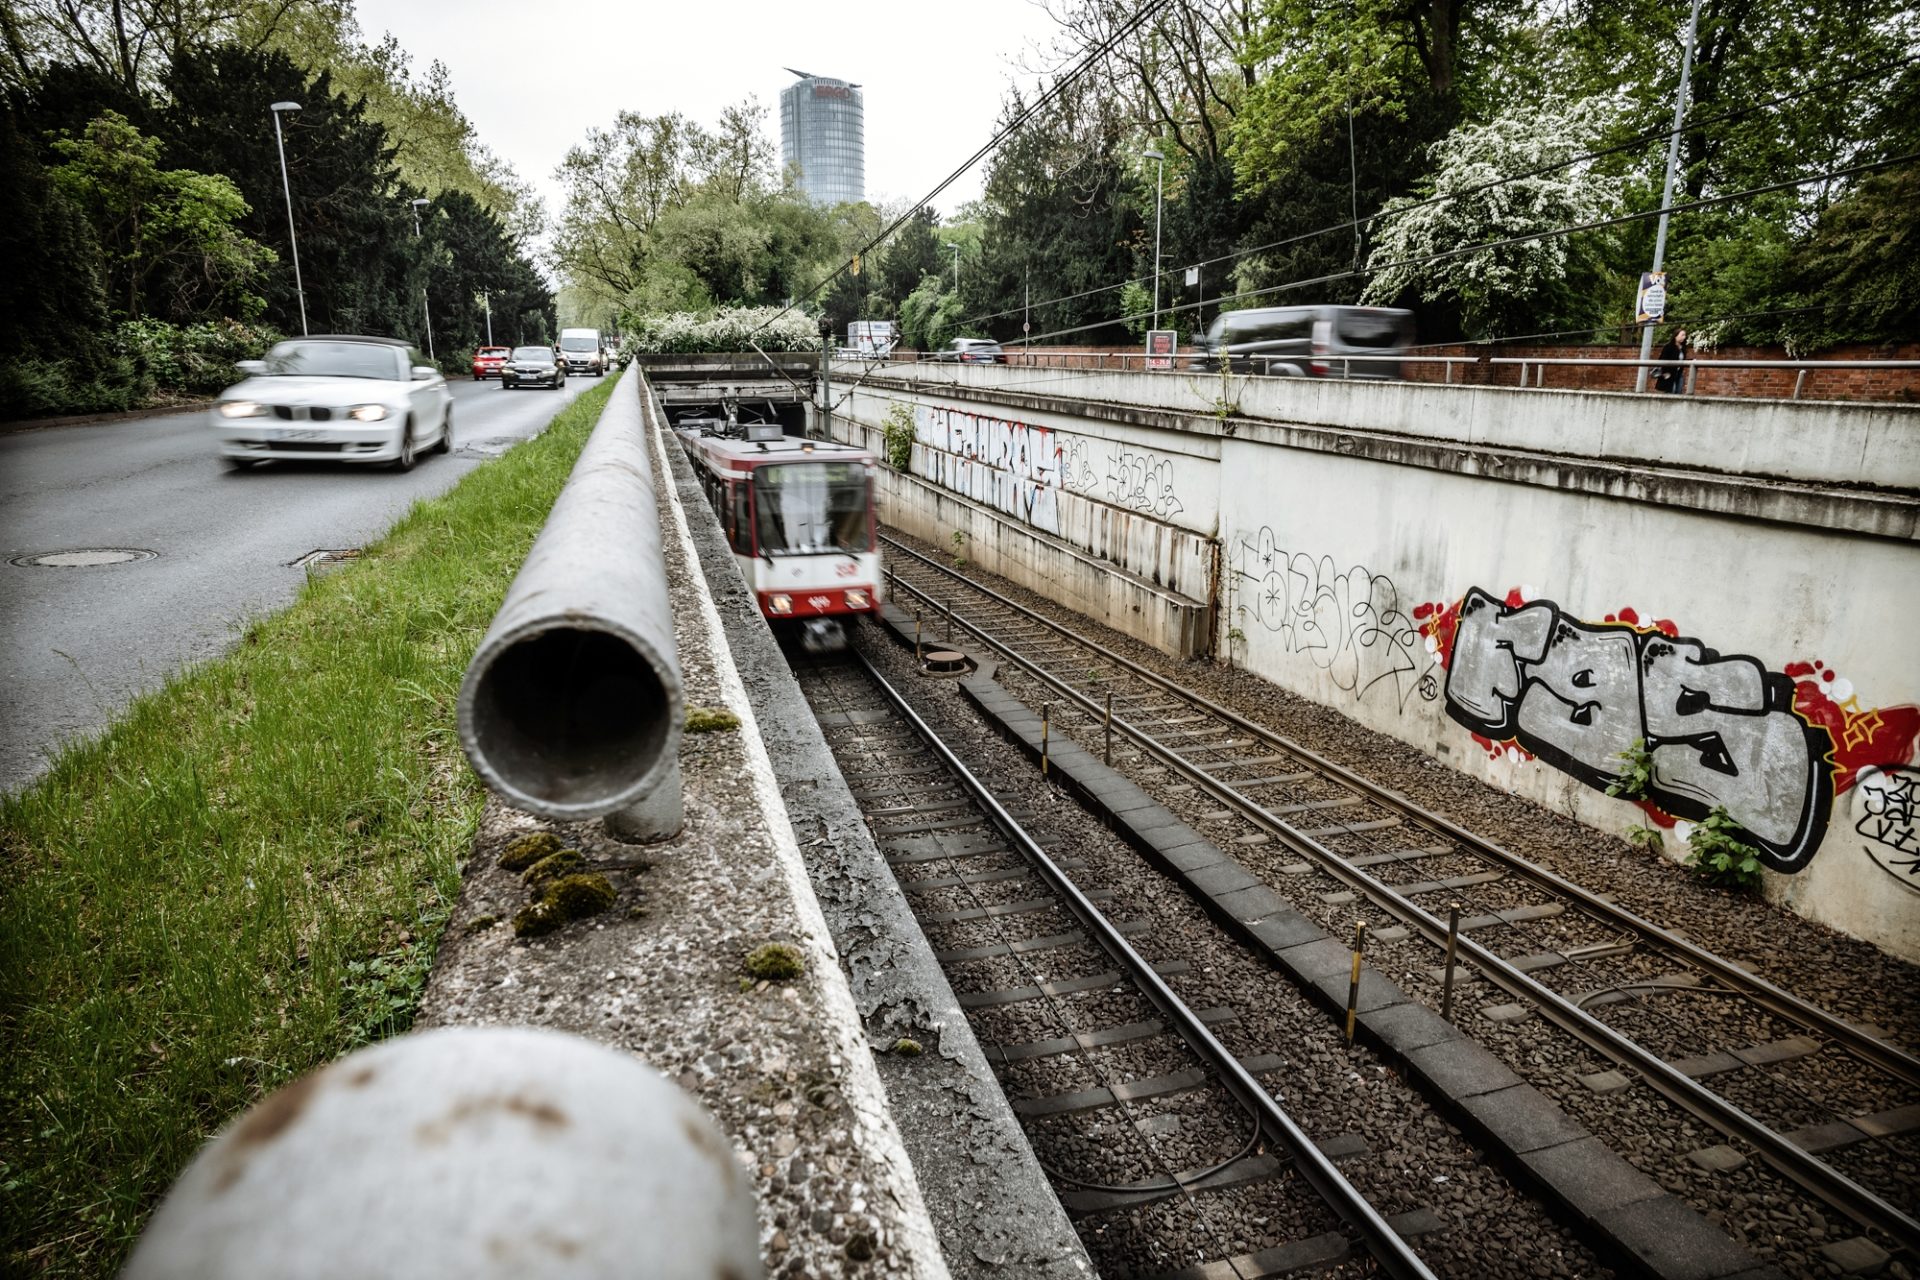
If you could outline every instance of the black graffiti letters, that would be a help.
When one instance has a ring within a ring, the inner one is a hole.
[[[1855,792],[1855,809],[1860,815],[1853,829],[1868,840],[1865,850],[1874,861],[1906,887],[1920,892],[1920,827],[1916,823],[1916,811],[1920,804],[1920,771],[1902,764],[1869,767],[1859,774]]]
[[[1825,832],[1833,795],[1829,736],[1793,711],[1794,682],[1747,656],[1721,656],[1695,640],[1642,632],[1627,624],[1593,624],[1570,618],[1551,602],[1537,601],[1511,608],[1477,587],[1463,601],[1445,692],[1449,716],[1459,723],[1494,740],[1515,739],[1536,756],[1601,790],[1622,776],[1620,754],[1642,739],[1653,763],[1649,800],[1673,815],[1697,820],[1721,806],[1753,836],[1765,864],[1791,873],[1807,865]]]

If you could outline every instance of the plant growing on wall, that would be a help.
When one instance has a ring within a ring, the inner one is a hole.
[[[1689,836],[1690,851],[1686,865],[1697,875],[1708,883],[1717,887],[1746,891],[1757,889],[1761,882],[1761,867],[1757,850],[1740,838],[1747,834],[1731,817],[1724,808],[1715,807],[1707,817],[1694,827]]]
[[[910,471],[912,445],[914,441],[914,426],[911,408],[903,404],[898,404],[888,412],[883,421],[883,430],[885,454],[889,465],[900,471]]]

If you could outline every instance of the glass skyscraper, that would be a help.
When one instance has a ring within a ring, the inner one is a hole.
[[[809,199],[824,206],[864,200],[864,143],[863,102],[860,88],[842,80],[794,73],[803,77],[783,91],[780,99],[783,164],[799,168],[798,186]]]

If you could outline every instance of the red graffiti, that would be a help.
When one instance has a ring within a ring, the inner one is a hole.
[[[1788,663],[1782,671],[1795,681],[1794,708],[1804,719],[1827,730],[1833,742],[1831,756],[1835,764],[1835,792],[1842,795],[1853,785],[1860,770],[1870,766],[1907,763],[1913,759],[1916,742],[1920,742],[1920,708],[1912,705],[1862,709],[1851,685],[1819,660]]]

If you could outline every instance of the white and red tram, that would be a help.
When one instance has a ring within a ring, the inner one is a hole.
[[[834,641],[845,618],[879,611],[883,587],[874,502],[875,455],[848,445],[786,436],[770,426],[748,428],[745,438],[684,430],[680,433],[728,539],[743,576],[768,620],[803,623],[809,641]]]

